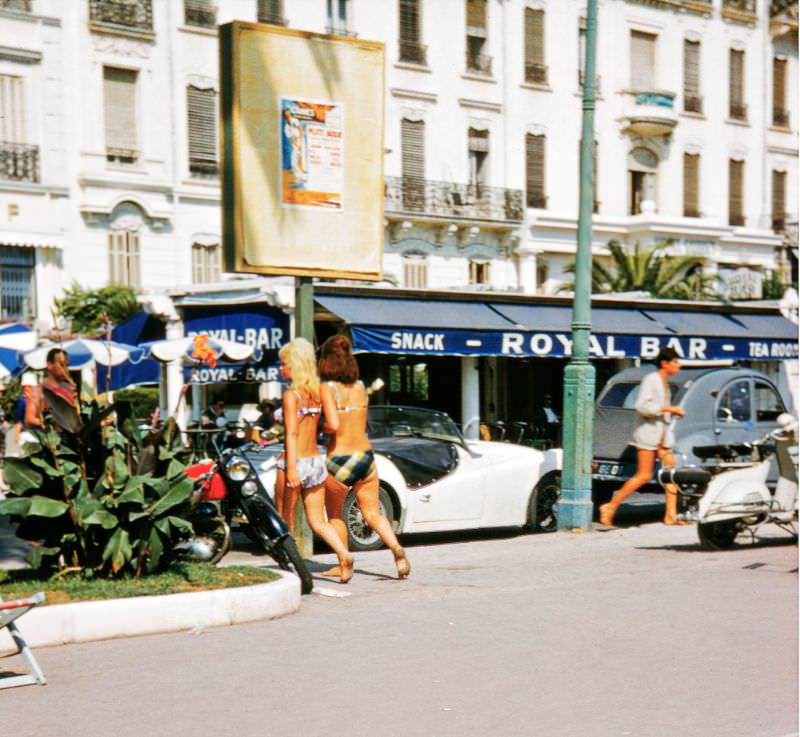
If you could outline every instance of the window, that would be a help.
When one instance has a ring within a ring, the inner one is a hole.
[[[345,36],[354,35],[349,29],[348,20],[348,10],[349,0],[327,0],[327,25],[326,32]]]
[[[490,282],[490,262],[482,260],[471,260],[469,263],[469,283],[472,285],[488,285]]]
[[[527,207],[536,208],[547,208],[547,202],[545,183],[545,136],[527,133],[526,138],[526,201]]]
[[[192,246],[192,281],[196,284],[200,284],[218,281],[221,277],[222,272],[221,257],[221,249],[219,244],[206,244],[194,243]]]
[[[632,30],[631,35],[631,66],[630,70],[631,88],[635,91],[653,91],[655,87],[655,53],[657,36]]]
[[[32,12],[32,0],[0,0],[0,8],[15,10],[22,12]]]
[[[747,117],[747,108],[744,102],[744,51],[731,48],[729,60],[729,117],[734,120],[746,121]]]
[[[0,179],[14,181],[39,182],[39,146],[26,144],[26,134],[23,78],[17,76],[0,75]]]
[[[775,232],[784,232],[786,223],[786,172],[773,170],[771,174],[772,186],[772,227]]]
[[[97,24],[119,26],[137,31],[151,32],[153,28],[152,9],[152,0],[90,0],[89,4],[90,16],[90,21]]]
[[[26,248],[7,246],[0,246],[0,318],[27,319],[35,317],[35,250],[31,248]]]
[[[700,94],[700,42],[686,39],[684,43],[683,91],[684,101],[684,111],[699,114],[703,113],[703,100]]]
[[[399,0],[399,61],[426,65],[426,46],[421,44],[421,0]]]
[[[184,0],[184,21],[186,25],[199,27],[214,28],[216,25],[216,9],[213,5],[211,0]]]
[[[136,129],[136,109],[135,105],[137,72],[132,70],[104,67],[104,100],[106,157],[109,162],[124,164],[135,164],[138,156]]]
[[[525,82],[540,84],[546,84],[548,80],[547,75],[548,70],[545,63],[544,42],[544,11],[525,7]]]
[[[141,286],[140,258],[139,235],[137,231],[119,230],[109,232],[109,253],[110,257],[109,278],[109,283],[137,287]]]
[[[786,106],[786,74],[787,62],[785,58],[773,58],[773,89],[772,112],[772,124],[777,127],[789,128],[789,116]]]
[[[216,92],[213,88],[202,89],[189,84],[187,91],[189,170],[191,175],[205,177],[218,175],[216,115]]]
[[[700,158],[699,154],[694,154],[684,153],[683,159],[684,167],[684,194],[683,213],[685,217],[700,217],[699,202],[699,166]]]
[[[492,58],[485,53],[488,41],[487,24],[487,0],[466,0],[466,23],[467,27],[466,43],[467,47],[466,56],[466,69],[471,72],[489,75],[492,73]]]
[[[427,259],[425,255],[421,254],[407,254],[403,259],[403,264],[404,286],[407,288],[427,288]]]
[[[743,203],[743,184],[744,162],[731,159],[729,162],[729,224],[733,226],[743,226],[745,223]]]
[[[468,132],[469,181],[474,186],[486,185],[487,181],[489,148],[489,131],[470,128]]]
[[[283,0],[258,0],[257,9],[257,22],[278,25],[286,25],[286,21],[283,16]]]
[[[643,148],[636,148],[629,155],[628,167],[629,193],[629,215],[641,214],[643,202],[648,201],[654,204],[656,197],[656,176],[658,164],[658,158],[653,152]]]
[[[536,260],[536,281],[537,291],[542,294],[545,293],[546,286],[549,276],[549,266],[548,261],[540,256],[538,256]]]
[[[587,22],[585,17],[579,18],[578,39],[578,85],[580,90],[583,90],[586,59],[586,24]],[[596,95],[600,96],[601,92],[600,85],[601,79],[598,74],[595,79],[595,87]]]
[[[422,210],[425,203],[425,151],[424,140],[425,126],[424,121],[414,121],[403,119],[401,123],[401,145],[403,196],[403,204],[406,209],[417,210]]]
[[[771,422],[776,420],[780,415],[786,411],[784,405],[780,396],[774,387],[762,380],[755,379],[754,393],[756,416],[756,422]]]
[[[725,423],[742,422],[748,422],[751,418],[750,385],[749,380],[740,380],[728,385],[720,395],[717,404],[716,416],[718,421]]]

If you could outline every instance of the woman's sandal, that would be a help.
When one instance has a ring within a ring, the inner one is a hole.
[[[409,576],[411,568],[410,563],[407,558],[404,550],[401,546],[395,549],[394,554],[399,579],[405,579]]]
[[[340,563],[340,568],[341,568],[339,580],[339,584],[347,584],[352,579],[354,572],[354,562],[352,556],[348,556],[345,560]]]

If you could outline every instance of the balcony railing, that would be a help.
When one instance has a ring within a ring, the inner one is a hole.
[[[747,119],[747,105],[735,103],[731,103],[729,107],[729,116],[731,120],[746,121]]]
[[[152,0],[89,0],[90,20],[93,24],[108,25],[137,31],[152,32],[153,28],[152,7]]]
[[[547,209],[547,202],[548,198],[544,195],[539,193],[535,193],[527,192],[526,204],[528,208]]]
[[[39,163],[39,147],[34,145],[0,142],[0,179],[4,180],[28,182],[40,182]]]
[[[32,0],[0,0],[0,9],[14,10],[22,12],[32,12]]]
[[[703,113],[703,96],[698,96],[684,95],[684,111],[692,113],[701,114]]]
[[[547,65],[539,63],[534,63],[526,62],[525,67],[525,81],[529,83],[540,84],[547,84],[548,80],[548,69]]]
[[[414,41],[407,41],[401,40],[399,43],[399,50],[398,61],[422,65],[427,65],[427,46]]]
[[[206,28],[215,28],[217,24],[217,9],[204,2],[197,2],[197,0],[185,0],[184,7],[184,20],[186,25],[190,26]]]
[[[722,6],[724,10],[731,10],[744,13],[755,14],[756,12],[756,0],[723,0]]]
[[[465,184],[427,180],[420,177],[385,177],[385,207],[386,211],[417,213],[446,217],[458,217],[472,219],[510,221],[521,222],[524,217],[524,200],[522,191],[476,184]]]
[[[772,230],[776,233],[783,233],[786,228],[786,214],[772,214]]]
[[[138,158],[138,151],[133,149],[114,147],[106,147],[106,159],[109,163],[127,166],[136,165]]]
[[[466,53],[466,67],[467,71],[490,76],[492,73],[492,57],[488,55],[473,52],[468,50]]]
[[[219,176],[219,166],[217,161],[213,160],[197,158],[189,158],[189,169],[192,176],[200,178],[213,178]]]
[[[789,112],[786,110],[774,109],[772,116],[772,123],[774,127],[789,128],[790,126],[790,121]]]

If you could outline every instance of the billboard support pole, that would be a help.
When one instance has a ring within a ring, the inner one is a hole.
[[[314,346],[314,300],[313,279],[309,277],[295,277],[295,337],[304,337]],[[313,554],[313,535],[307,521],[301,493],[298,498],[295,510],[292,534],[296,542],[301,556],[305,559],[310,559]]]

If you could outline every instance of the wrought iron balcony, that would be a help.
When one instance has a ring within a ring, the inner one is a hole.
[[[131,166],[136,164],[138,159],[138,151],[134,149],[120,148],[107,146],[106,151],[106,158],[107,162],[115,164]]]
[[[427,65],[427,46],[414,41],[407,41],[401,40],[399,43],[399,50],[398,61],[422,65]]]
[[[213,178],[219,176],[219,165],[217,161],[208,159],[204,159],[197,157],[190,157],[189,162],[189,168],[191,176],[201,178]]]
[[[470,72],[491,76],[492,74],[492,57],[488,55],[473,52],[468,50],[466,53],[466,69]]]
[[[786,228],[786,214],[772,214],[772,230],[776,233],[783,233]]]
[[[547,84],[548,80],[548,69],[547,65],[539,63],[534,63],[526,62],[525,67],[525,81],[529,83],[540,84]]]
[[[115,26],[123,29],[144,32],[153,32],[152,0],[90,0],[90,23],[98,25]]]
[[[184,20],[186,25],[190,26],[206,28],[215,28],[217,24],[217,9],[207,2],[195,0],[185,0],[184,5]]]
[[[32,0],[0,0],[0,8],[5,9],[23,12],[32,12]]]
[[[747,105],[738,103],[730,103],[729,110],[729,115],[730,119],[740,121],[747,121]]]
[[[385,177],[385,210],[393,212],[414,213],[443,217],[458,217],[467,219],[509,221],[521,222],[524,217],[523,191],[487,186],[480,184],[466,184],[426,180],[420,177]]]
[[[526,204],[528,208],[547,209],[547,198],[544,194],[528,191],[526,198]]]
[[[0,179],[13,181],[34,182],[40,182],[39,163],[39,147],[35,145],[3,142],[0,145]]]
[[[774,127],[789,128],[790,124],[789,110],[773,109],[772,118],[772,123]]]
[[[684,95],[684,111],[692,113],[701,114],[703,113],[703,96],[696,96]]]
[[[721,16],[725,19],[736,22],[749,23],[754,23],[757,19],[757,4],[756,0],[723,0],[721,12]]]

